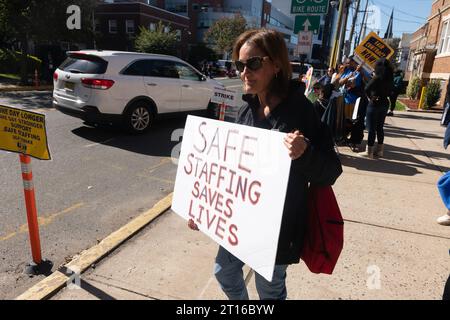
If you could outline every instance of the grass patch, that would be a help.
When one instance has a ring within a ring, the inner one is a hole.
[[[406,106],[401,102],[397,100],[396,103],[396,105],[395,110],[398,111],[406,111]]]
[[[5,78],[13,80],[20,80],[20,76],[16,74],[4,74],[0,73],[0,78]]]

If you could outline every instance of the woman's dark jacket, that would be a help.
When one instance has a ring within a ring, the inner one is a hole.
[[[276,264],[287,264],[298,263],[300,258],[306,224],[307,212],[307,195],[309,182],[315,185],[332,185],[342,172],[341,163],[335,151],[329,128],[319,120],[312,104],[301,91],[301,87],[297,81],[291,81],[288,97],[283,100],[264,120],[259,121],[257,117],[257,110],[260,105],[257,96],[249,95],[244,95],[243,100],[247,103],[240,109],[236,123],[250,126],[276,130],[288,133],[298,129],[310,140],[310,144],[303,155],[298,160],[292,160],[278,244]]]
[[[389,105],[388,98],[392,92],[393,86],[393,79],[385,79],[375,76],[369,82],[365,87],[365,91],[369,99],[372,103],[376,105],[387,106]]]

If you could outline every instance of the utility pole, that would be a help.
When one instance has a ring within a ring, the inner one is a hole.
[[[93,9],[92,14],[92,26],[93,42],[93,49],[97,49],[96,41],[95,37],[96,39],[96,35],[97,29],[96,31],[95,17],[94,15],[95,9]]]
[[[338,53],[339,47],[339,43],[343,21],[343,19],[345,4],[347,0],[340,0],[339,7],[337,28],[334,41],[333,42],[332,54],[331,54],[329,66],[335,68],[337,63]]]
[[[345,5],[344,9],[343,26],[342,24],[341,35],[339,41],[339,47],[337,55],[337,62],[340,62],[342,59],[343,50],[345,43],[346,32],[347,22],[349,12],[349,8],[351,0],[343,0]]]
[[[366,5],[365,7],[363,19],[361,25],[360,31],[354,45],[354,49],[356,48],[362,39],[361,38],[363,31],[364,28],[364,34],[365,32],[365,27],[364,27],[366,22],[367,12],[369,0],[366,0]]]
[[[356,23],[359,11],[360,4],[361,0],[357,0],[356,8],[355,11],[352,23],[349,39],[350,47],[352,42],[353,38],[353,35],[355,28]],[[349,53],[348,51],[347,56]]]

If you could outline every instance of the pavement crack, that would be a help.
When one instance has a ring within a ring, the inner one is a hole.
[[[352,223],[365,225],[384,229],[402,232],[424,236],[442,239],[450,240],[450,237],[440,236],[427,233],[417,232],[409,230],[402,229],[391,227],[380,225],[375,224],[361,221],[352,220],[346,219],[342,219],[346,222],[350,222]]]

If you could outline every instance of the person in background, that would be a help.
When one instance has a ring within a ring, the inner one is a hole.
[[[363,87],[362,86],[362,78],[361,73],[357,70],[358,66],[354,60],[352,56],[346,59],[344,73],[340,77],[339,83],[341,91],[344,95],[345,107],[344,111],[345,119],[352,119],[353,109],[357,99],[362,96]]]
[[[393,89],[389,98],[390,102],[390,110],[387,114],[387,116],[392,116],[394,115],[393,111],[395,110],[397,99],[403,88],[403,74],[401,70],[397,70],[394,74]]]
[[[376,61],[374,72],[374,76],[370,81],[365,88],[365,91],[369,100],[369,103],[367,107],[366,120],[368,131],[368,141],[366,151],[358,154],[358,155],[372,159],[376,156],[381,158],[384,154],[384,124],[389,104],[388,98],[392,90],[393,84],[393,72],[389,60],[382,58]],[[378,143],[376,151],[374,146],[376,138]]]
[[[319,117],[319,119],[321,119],[327,108],[329,103],[329,101],[333,92],[333,87],[330,82],[326,85],[320,84],[322,83],[316,82],[313,87],[314,93],[316,95],[317,99],[313,104]]]
[[[207,72],[210,79],[213,79],[213,66],[212,62],[210,63],[208,63],[207,68]]]
[[[358,110],[357,109],[356,119],[352,119],[352,123],[351,132],[349,140],[349,146],[352,151],[357,153],[362,151],[362,142],[364,138],[365,121],[368,103],[369,103],[367,95],[363,89],[361,93]],[[372,75],[367,72],[363,67],[363,65],[358,65],[356,70],[361,74],[362,78],[362,87],[364,87],[371,81]]]
[[[448,210],[447,214],[444,215],[438,218],[437,221],[440,225],[450,226],[450,178],[445,179],[445,175],[450,175],[450,171],[438,180],[438,188],[442,199]],[[443,300],[450,301],[450,274],[444,288],[443,296]],[[444,135],[444,147],[446,150],[450,142],[450,121],[447,125],[447,128]],[[450,95],[450,91],[447,91],[447,95]]]
[[[331,66],[329,69],[328,67],[327,73],[320,78],[317,82],[324,86],[325,86],[331,83],[332,78],[334,73],[334,70]]]
[[[438,224],[446,226],[450,226],[450,171],[449,171],[441,177],[438,182],[438,189],[442,200],[444,204],[448,210],[447,213],[437,219]],[[450,142],[450,122],[449,122],[446,130],[444,136],[444,147],[446,150]]]
[[[334,89],[338,89],[339,87],[339,81],[345,70],[345,66],[343,64],[339,64],[338,68],[336,69],[334,74],[333,74],[331,79],[331,83],[334,87]]]

